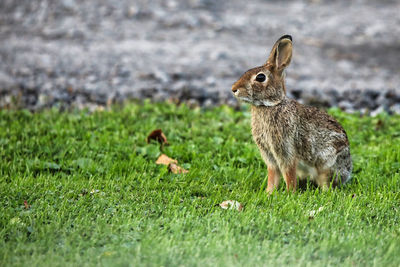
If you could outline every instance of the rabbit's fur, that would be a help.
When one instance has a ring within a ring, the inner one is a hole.
[[[324,189],[347,182],[351,178],[352,164],[348,139],[344,129],[336,120],[325,112],[316,108],[303,105],[292,99],[287,98],[284,80],[284,69],[290,64],[292,53],[292,37],[286,34],[278,40],[273,47],[267,62],[262,66],[251,69],[244,73],[232,87],[232,91],[238,99],[252,104],[252,135],[268,168],[268,181],[267,192],[271,192],[278,187],[282,173],[288,190],[296,190],[297,184],[297,178],[304,179],[308,177]]]

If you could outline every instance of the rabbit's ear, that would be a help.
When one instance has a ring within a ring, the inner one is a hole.
[[[289,35],[285,35],[278,39],[278,40],[273,47],[269,56],[267,63],[272,65],[278,70],[282,70],[287,67],[290,63],[292,55],[292,37]]]

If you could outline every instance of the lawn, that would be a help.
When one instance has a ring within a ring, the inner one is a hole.
[[[400,266],[400,117],[383,114],[373,118],[356,114],[350,115],[337,110],[329,110],[343,125],[349,136],[354,165],[353,181],[342,188],[323,192],[309,184],[295,193],[287,193],[283,182],[279,191],[270,196],[265,193],[267,170],[251,137],[249,110],[245,107],[238,111],[225,107],[204,110],[166,104],[130,104],[107,111],[90,113],[86,111],[60,112],[54,109],[36,113],[0,110],[0,266],[179,266],[259,266],[280,265],[323,266],[340,264],[346,266]],[[154,164],[161,152],[178,161],[178,165],[188,170],[187,174],[169,173],[167,166]],[[162,128],[170,144],[161,151],[158,142],[147,144],[146,137],[153,129]],[[243,204],[243,211],[222,209],[218,204],[225,200],[236,200]]]

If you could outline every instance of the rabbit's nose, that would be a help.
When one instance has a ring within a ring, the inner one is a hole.
[[[238,89],[234,87],[232,87],[232,92],[235,93],[239,90]]]

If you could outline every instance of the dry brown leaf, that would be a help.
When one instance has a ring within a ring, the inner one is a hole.
[[[169,145],[169,144],[165,135],[162,131],[161,129],[157,129],[153,131],[147,136],[147,143],[150,143],[151,140],[155,140],[159,142],[162,145]]]
[[[161,154],[158,159],[157,159],[155,163],[158,164],[167,165],[167,166],[172,163],[173,163],[177,164],[177,160],[171,158],[164,154]]]
[[[168,167],[168,168],[172,173],[177,174],[181,174],[188,173],[188,171],[174,163],[170,163]]]
[[[157,160],[156,163],[157,164],[167,165],[170,172],[174,173],[175,174],[181,174],[188,173],[188,171],[176,164],[178,163],[177,160],[171,158],[164,154],[161,154]]]
[[[243,205],[237,201],[235,200],[226,200],[219,204],[221,208],[226,209],[235,209],[239,211],[242,211],[243,207]]]
[[[28,204],[27,200],[24,200],[24,205],[25,209],[28,209],[32,206]]]
[[[383,128],[384,124],[384,122],[380,119],[379,119],[376,124],[375,126],[375,130],[381,130]]]

